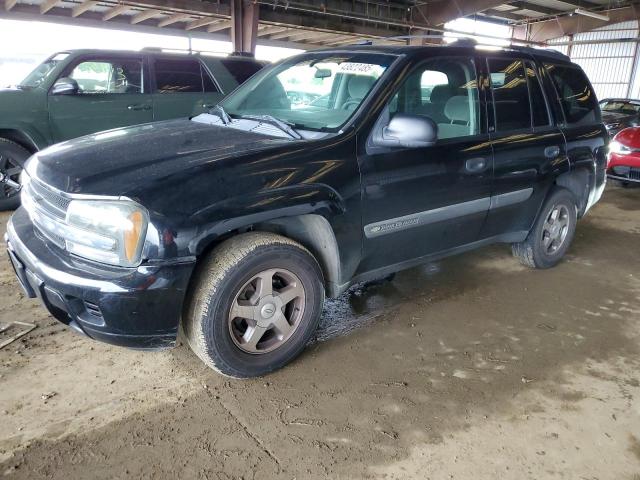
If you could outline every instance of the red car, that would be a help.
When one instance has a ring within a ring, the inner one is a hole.
[[[640,127],[631,127],[623,130],[616,135],[609,145],[609,151],[607,173],[608,177],[622,182],[626,184],[631,182],[640,183]]]

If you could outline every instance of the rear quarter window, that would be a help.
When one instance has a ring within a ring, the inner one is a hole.
[[[545,68],[556,89],[561,106],[564,113],[567,124],[572,125],[584,125],[597,123],[601,122],[600,110],[596,96],[585,73],[580,68],[576,66],[549,64],[545,64]]]
[[[246,60],[225,59],[221,60],[222,64],[236,80],[240,84],[244,83],[248,79],[264,67],[263,65],[257,62]]]

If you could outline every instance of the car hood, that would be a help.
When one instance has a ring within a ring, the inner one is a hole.
[[[152,182],[179,174],[183,176],[189,172],[213,168],[221,160],[237,161],[247,154],[278,147],[293,141],[226,127],[208,125],[184,119],[154,123],[106,131],[54,145],[34,155],[27,164],[27,173],[32,176],[55,188],[69,193],[101,195],[126,195]]]

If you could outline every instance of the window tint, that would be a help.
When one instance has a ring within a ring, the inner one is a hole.
[[[600,122],[599,111],[595,94],[591,88],[584,72],[579,68],[575,67],[546,64],[545,67],[551,78],[556,88],[568,124],[578,125]]]
[[[547,107],[544,96],[538,76],[536,74],[536,70],[534,65],[528,62],[526,65],[526,70],[530,93],[533,124],[534,127],[547,126],[550,124]]]
[[[158,93],[166,94],[173,93],[200,93],[204,91],[217,91],[207,72],[203,72],[200,63],[196,60],[187,59],[183,60],[169,59],[155,59],[155,65],[156,85]]]
[[[429,61],[409,76],[389,105],[391,117],[397,113],[405,113],[429,117],[438,124],[438,139],[445,139],[469,136],[480,133],[479,126],[480,122],[479,111],[478,90],[474,62],[469,59],[459,59],[443,58]]]
[[[261,63],[246,60],[222,59],[221,62],[225,68],[229,71],[239,84],[243,83],[261,69],[262,67]]]
[[[527,83],[524,66],[520,60],[506,59],[489,59],[491,85],[493,93],[496,122],[496,130],[501,131],[531,128],[531,111]]]
[[[139,59],[129,59],[97,60],[86,61],[79,64],[74,68],[69,77],[75,80],[78,84],[80,93],[89,94],[111,94],[134,93],[143,93],[143,84],[142,61]]]

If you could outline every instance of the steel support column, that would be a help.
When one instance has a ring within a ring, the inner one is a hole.
[[[256,47],[259,17],[259,5],[249,0],[231,0],[231,33],[233,48],[234,52],[248,53],[254,55]]]

